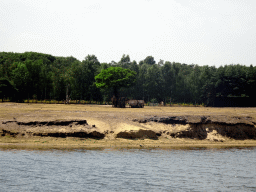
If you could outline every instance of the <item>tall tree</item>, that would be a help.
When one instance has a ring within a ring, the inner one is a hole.
[[[19,92],[18,99],[21,100],[29,97],[29,92],[28,94],[29,86],[29,72],[27,68],[26,64],[20,62],[16,62],[18,63],[15,63],[16,67],[13,71],[12,69],[12,77],[11,77],[15,85]]]
[[[147,56],[144,60],[145,65],[146,64],[153,65],[156,63],[153,56]]]
[[[129,69],[124,69],[120,67],[109,67],[109,68],[102,70],[96,77],[95,75],[96,85],[99,88],[113,88],[113,93],[117,100],[118,100],[119,96],[119,89],[122,87],[129,87],[134,85],[136,81],[136,72],[132,71]]]
[[[156,65],[151,65],[147,70],[147,72],[145,78],[146,78],[145,85],[146,90],[148,98],[147,98],[149,102],[150,98],[152,99],[157,99],[159,102],[163,100],[163,81],[161,72],[158,66]]]

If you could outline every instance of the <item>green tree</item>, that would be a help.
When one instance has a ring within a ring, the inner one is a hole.
[[[102,70],[96,77],[95,75],[96,85],[99,88],[105,88],[110,89],[108,88],[113,88],[113,91],[114,95],[118,101],[119,95],[119,89],[122,87],[130,87],[134,85],[136,81],[136,72],[129,69],[124,69],[120,67],[109,67],[109,68]]]
[[[156,63],[153,56],[148,56],[144,59],[144,63],[151,65],[154,65]]]
[[[165,100],[166,101],[164,102],[169,101],[170,98],[174,98],[173,97],[175,86],[175,71],[172,64],[169,62],[165,62],[165,64],[161,67],[163,82],[163,96]]]
[[[247,68],[246,72],[246,76],[245,78],[247,79],[246,86],[246,95],[248,95],[250,97],[254,97],[255,99],[256,95],[255,91],[256,83],[256,67],[253,67],[251,64],[250,67]]]
[[[126,56],[124,53],[121,59],[118,63],[119,64],[122,66],[123,65],[127,65],[131,62],[130,59],[129,55]],[[125,68],[127,68],[126,66]]]
[[[0,78],[0,97],[2,100],[3,102],[3,98],[8,98],[12,100],[14,99],[17,93],[17,89],[15,87],[8,79],[4,78]]]
[[[199,102],[200,100],[199,101],[200,95],[200,87],[201,89],[199,82],[200,81],[199,77],[201,73],[200,68],[198,65],[194,65],[192,69],[192,71],[188,77],[189,86],[190,94],[191,94],[190,96],[190,100],[195,104]]]
[[[212,106],[214,102],[214,100],[216,96],[216,91],[217,77],[216,68],[213,66],[209,67],[208,65],[202,68],[202,72],[199,78],[200,78],[201,88],[200,98],[201,102],[206,104],[208,106]]]
[[[145,87],[145,91],[146,95],[145,96],[147,97],[148,101],[153,98],[157,99],[159,102],[163,100],[163,80],[161,72],[158,66],[156,65],[151,65],[151,66],[147,68],[147,71],[145,75],[145,81],[144,83]]]
[[[100,63],[95,55],[87,55],[87,56],[83,62],[82,60],[83,76],[84,82],[83,84],[84,88],[83,88],[85,99],[88,100],[100,101],[102,98],[101,99],[100,89],[97,89],[94,78],[98,73],[98,68],[102,67],[101,66]]]
[[[42,91],[41,88],[42,87],[43,87],[41,83],[42,78],[41,75],[42,74],[41,72],[43,64],[43,61],[41,60],[37,60],[33,61],[31,60],[27,60],[23,63],[25,63],[28,73],[28,77],[27,82],[28,89],[27,92],[29,96],[28,97],[28,98],[32,98],[32,96],[37,95],[35,96],[40,96]]]
[[[14,83],[19,92],[18,99],[21,100],[27,98],[28,98],[28,94],[29,86],[28,82],[29,80],[29,72],[27,68],[26,64],[18,62],[18,63],[13,64],[17,67],[13,70],[12,71],[12,80]]]

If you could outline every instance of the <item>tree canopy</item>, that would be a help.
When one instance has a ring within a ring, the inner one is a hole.
[[[136,84],[136,72],[129,69],[125,69],[120,67],[110,67],[106,69],[103,69],[96,77],[95,75],[96,85],[99,88],[114,88],[114,94],[117,94],[117,90],[122,87],[129,87]]]
[[[100,63],[95,55],[88,55],[81,61],[73,57],[59,57],[41,53],[31,52],[20,53],[4,52],[0,52],[0,78],[5,79],[0,81],[0,96],[11,99],[17,96],[17,100],[21,101],[32,98],[40,100],[48,99],[61,100],[65,99],[67,93],[72,100],[101,101],[110,101],[114,89],[114,94],[119,92],[121,96],[136,99],[144,99],[146,103],[152,100],[169,102],[171,97],[171,101],[177,103],[188,103],[209,104],[213,103],[216,98],[238,97],[255,98],[256,94],[255,90],[256,84],[256,66],[246,66],[238,64],[234,65],[227,65],[218,67],[205,65],[201,66],[194,64],[187,64],[160,60],[157,64],[152,56],[148,56],[143,60],[138,63],[131,59],[129,55],[123,55],[119,62],[114,61],[107,63]],[[18,91],[17,93],[9,90],[14,90]]]

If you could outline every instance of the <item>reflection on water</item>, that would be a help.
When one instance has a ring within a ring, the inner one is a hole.
[[[11,150],[0,150],[0,191],[256,191],[256,148],[249,148],[247,149],[231,149],[219,150],[215,149],[205,150],[145,150],[141,149],[111,150],[85,150],[63,151],[59,150],[43,151]]]

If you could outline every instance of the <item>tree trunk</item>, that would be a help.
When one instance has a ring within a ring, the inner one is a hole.
[[[119,97],[118,88],[117,87],[113,87],[114,91],[113,95],[114,93],[113,98],[114,98],[112,102],[113,102],[113,106],[116,107],[120,106],[119,105]]]

